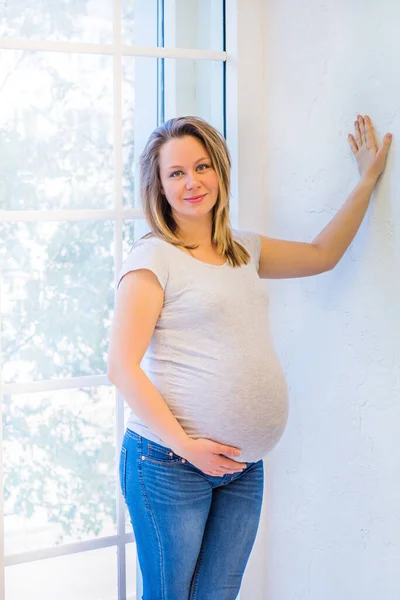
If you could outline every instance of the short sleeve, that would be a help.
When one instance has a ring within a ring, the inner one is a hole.
[[[238,241],[245,247],[250,254],[254,263],[255,263],[258,272],[259,267],[259,263],[261,248],[261,241],[258,233],[252,231],[246,230],[233,230],[236,236]]]
[[[117,280],[117,289],[123,277],[129,272],[141,269],[147,269],[153,272],[156,276],[163,290],[165,290],[168,278],[168,266],[165,253],[157,244],[150,240],[139,240],[132,248],[122,267]]]

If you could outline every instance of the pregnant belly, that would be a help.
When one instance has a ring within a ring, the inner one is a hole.
[[[169,404],[172,411],[188,435],[193,438],[204,438],[239,448],[242,454],[236,460],[240,462],[255,462],[266,456],[275,446],[283,434],[288,418],[288,392],[285,377],[278,362],[274,360],[274,365],[269,361],[268,368],[259,369],[254,363],[237,372],[239,376],[231,377],[227,380],[210,378],[206,387],[197,380],[197,386],[190,390],[182,398],[179,393],[173,395]]]

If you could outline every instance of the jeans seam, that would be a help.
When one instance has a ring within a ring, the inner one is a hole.
[[[193,577],[193,582],[192,589],[191,591],[189,600],[195,600],[196,596],[196,592],[198,577],[199,570],[202,562],[203,556],[203,545],[202,543],[200,550],[199,556]]]
[[[156,522],[154,518],[148,498],[144,482],[142,467],[142,437],[138,442],[138,467],[140,482],[141,487],[146,506],[151,518],[157,538],[159,550],[160,568],[161,592],[162,595],[161,600],[167,600],[165,594],[165,584],[163,564],[163,555],[159,532],[157,528]]]
[[[126,472],[127,456],[127,452],[126,448],[122,446],[121,449],[121,454],[120,459],[121,463],[120,470],[120,482],[122,495],[125,499],[126,497]]]
[[[141,437],[141,436],[132,430],[131,430],[128,428],[127,427],[125,434],[132,439],[138,442],[140,441]]]

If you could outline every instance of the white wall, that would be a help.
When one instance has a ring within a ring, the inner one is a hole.
[[[376,125],[379,141],[388,130],[395,134],[386,171],[379,184],[365,221],[347,254],[332,272],[312,278],[267,282],[272,298],[271,318],[276,346],[289,382],[291,407],[287,433],[265,462],[267,471],[266,492],[267,547],[265,599],[272,600],[400,600],[400,224],[398,142],[400,134],[400,81],[398,74],[400,4],[395,0],[312,0],[296,3],[291,0],[265,0],[265,102],[263,119],[266,135],[265,222],[261,233],[286,239],[311,241],[340,207],[359,177],[347,140],[357,113],[369,114]]]

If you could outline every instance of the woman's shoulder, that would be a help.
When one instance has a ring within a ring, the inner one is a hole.
[[[162,241],[155,237],[151,237],[146,235],[136,241],[131,248],[123,263],[118,279],[118,285],[124,275],[131,271],[142,269],[147,269],[155,272],[164,290],[168,279],[168,261],[165,256],[165,251],[160,243]]]
[[[160,257],[163,261],[170,260],[170,249],[172,245],[165,240],[154,235],[147,234],[139,239],[130,247],[129,256],[142,255],[148,255],[156,257]]]
[[[162,245],[166,243],[164,240],[154,235],[155,234],[148,233],[137,240],[133,243],[132,249],[142,247],[149,247],[147,248],[156,247],[162,247]]]
[[[261,248],[261,241],[258,233],[254,231],[245,229],[232,229],[233,239],[243,245],[249,253],[253,259],[258,268],[260,254]]]
[[[246,246],[249,245],[252,247],[260,245],[260,240],[259,235],[255,232],[251,230],[243,229],[232,229],[232,234],[234,239],[240,243],[244,243],[242,244]]]

